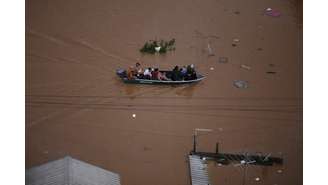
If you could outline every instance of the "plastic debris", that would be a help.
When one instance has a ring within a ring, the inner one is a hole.
[[[254,180],[258,182],[259,180],[260,182],[260,178],[258,177],[257,176]]]
[[[233,83],[236,88],[248,88],[248,81],[240,80],[234,80],[234,82]]]
[[[236,38],[234,38],[233,41],[234,42],[236,43],[240,41],[240,39]]]
[[[136,114],[132,114],[132,117],[135,118],[136,118]]]
[[[159,46],[160,47],[155,47],[155,49],[158,53],[160,51],[161,47]]]
[[[242,63],[241,68],[248,70],[251,70],[251,67],[247,65],[243,64]]]
[[[210,70],[214,70],[214,67],[210,67]]]
[[[208,56],[215,56],[209,43],[208,44]]]
[[[219,57],[219,61],[218,59],[219,63],[228,63],[228,58],[226,57]]]
[[[233,41],[232,46],[235,47],[236,47],[238,42],[240,42],[240,39],[236,38],[234,38]]]
[[[278,11],[271,8],[266,8],[265,10],[265,14],[272,17],[277,17],[281,16],[281,13]]]
[[[283,171],[284,170],[281,169],[277,170],[277,173],[281,174]]]

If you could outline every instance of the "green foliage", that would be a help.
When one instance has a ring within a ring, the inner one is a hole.
[[[175,50],[175,39],[171,39],[170,41],[159,40],[159,41],[154,40],[150,40],[144,44],[144,45],[140,50],[141,53],[144,53],[155,54],[156,52],[155,48],[157,47],[161,47],[159,51],[160,54],[167,53],[165,52]]]

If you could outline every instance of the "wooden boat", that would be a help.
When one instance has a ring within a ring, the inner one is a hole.
[[[161,85],[170,85],[183,84],[187,84],[199,82],[205,78],[205,76],[198,74],[197,73],[197,78],[192,80],[182,80],[178,81],[168,80],[161,80],[143,79],[135,79],[129,80],[127,77],[127,75],[126,70],[122,69],[118,69],[116,72],[116,73],[125,83],[138,84],[149,84],[156,85],[154,84]],[[165,75],[169,78],[172,72],[170,71],[159,71],[163,73],[163,72],[167,74]]]

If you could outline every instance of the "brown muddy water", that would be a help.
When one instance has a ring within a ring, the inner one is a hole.
[[[199,151],[214,151],[216,142],[220,142],[220,150],[224,152],[241,153],[248,152],[252,153],[261,152],[284,157],[284,166],[262,167],[248,166],[245,184],[282,185],[302,185],[302,12],[302,3],[285,0],[188,0],[141,0],[137,1],[119,0],[56,0],[26,0],[26,168],[69,155],[120,174],[123,185],[190,185],[187,156],[192,147],[192,135],[195,128],[213,129],[213,132],[199,136]],[[206,80],[194,85],[172,86],[129,85],[123,83],[114,75],[117,68],[133,65],[138,60],[145,66],[158,66],[169,70],[176,65],[195,64],[198,71],[206,76]],[[243,169],[234,165],[219,167],[209,165],[212,184],[236,185],[243,183]],[[171,39],[176,38],[176,51],[157,56],[141,55],[138,50],[146,41],[152,39]],[[249,82],[248,89],[239,89],[233,86],[233,80],[245,80]],[[271,17],[263,14],[264,10],[269,7],[282,13],[280,17]],[[228,63],[219,63],[219,57],[228,57]],[[208,43],[212,49],[214,56],[208,55]],[[247,65],[247,69],[240,66]]]

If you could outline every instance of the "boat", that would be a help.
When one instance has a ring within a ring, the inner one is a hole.
[[[168,80],[161,80],[143,79],[138,79],[140,78],[132,79],[128,79],[126,70],[122,69],[118,69],[117,71],[116,69],[116,74],[122,79],[124,83],[137,84],[143,84],[162,85],[170,85],[189,84],[198,82],[206,78],[202,75],[201,74],[197,74],[197,78],[192,80],[182,80],[178,81]],[[165,73],[168,78],[172,72],[173,71],[161,71],[159,72]]]

